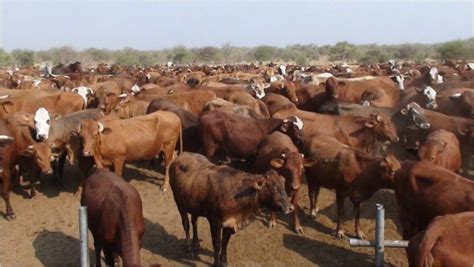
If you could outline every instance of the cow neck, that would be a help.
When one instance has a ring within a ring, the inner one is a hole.
[[[353,147],[361,150],[367,153],[372,153],[375,148],[375,144],[377,140],[376,134],[374,133],[372,129],[369,128],[364,125],[365,121],[361,122],[363,123],[359,123],[360,128],[356,130],[349,134],[350,135],[344,134],[344,135],[351,147]]]
[[[361,171],[356,177],[356,181],[351,189],[353,193],[351,195],[351,199],[355,202],[359,203],[364,201],[370,199],[374,193],[381,189],[394,189],[394,183],[393,178],[389,177],[385,174],[385,170],[380,164],[383,158],[375,158],[370,156],[358,157],[358,162],[361,163]],[[361,187],[357,186],[361,184]]]
[[[282,119],[266,119],[265,121],[266,123],[259,124],[259,125],[264,132],[269,134],[280,130],[280,127],[283,121]],[[285,132],[284,134],[286,134]]]
[[[101,155],[102,147],[102,138],[103,134],[101,133],[99,133],[97,137],[98,138],[97,143],[97,144],[94,149],[93,154],[95,161],[98,162],[98,161],[103,162],[102,153]]]

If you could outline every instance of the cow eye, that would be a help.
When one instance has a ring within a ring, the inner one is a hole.
[[[49,124],[50,124],[50,120],[48,119],[46,123]]]

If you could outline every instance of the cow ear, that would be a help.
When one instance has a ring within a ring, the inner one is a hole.
[[[403,115],[407,115],[408,114],[408,110],[404,108],[400,110],[400,113]]]
[[[271,160],[270,165],[275,168],[278,169],[283,167],[285,162],[284,159],[278,158],[276,158]]]
[[[442,145],[440,149],[440,152],[443,152],[445,149],[447,145],[447,142],[443,141],[442,140]]]
[[[52,116],[53,120],[57,120],[61,118],[63,116],[60,114],[55,114]]]
[[[257,190],[261,190],[264,186],[267,181],[266,179],[267,178],[262,177],[258,178],[253,184],[252,187]]]
[[[112,129],[108,127],[104,127],[103,131],[101,133],[106,135],[111,133],[112,131]]]
[[[374,119],[369,119],[371,120],[367,120],[364,124],[364,126],[368,128],[372,128],[374,127],[376,123]]]
[[[304,158],[304,167],[310,167],[314,166],[318,162],[316,158]]]

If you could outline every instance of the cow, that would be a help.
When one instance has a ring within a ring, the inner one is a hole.
[[[473,117],[474,111],[474,90],[466,90],[461,93],[456,93],[449,96],[449,98],[455,105],[459,110],[460,108],[460,115],[457,116],[472,117]]]
[[[125,162],[153,159],[163,151],[165,166],[165,178],[161,190],[166,191],[169,181],[169,167],[174,155],[177,142],[180,140],[180,147],[182,147],[181,122],[178,116],[172,112],[162,111],[158,111],[153,113],[124,120],[111,120],[103,119],[98,121],[92,120],[83,120],[76,132],[81,138],[83,145],[83,155],[87,157],[93,157],[97,167],[102,168],[113,166],[114,170],[117,175],[122,175],[123,169]]]
[[[290,116],[284,119],[255,119],[242,117],[216,110],[203,114],[199,119],[199,132],[204,150],[204,154],[211,160],[217,152],[222,150],[229,156],[234,156],[248,158],[254,157],[257,152],[258,146],[267,135],[275,131],[280,131],[285,133],[290,136],[295,143],[299,143],[302,137],[303,122],[297,116]]]
[[[295,209],[293,219],[295,232],[299,234],[303,234],[303,230],[300,224],[298,214],[298,195],[304,168],[312,166],[315,162],[310,159],[305,159],[303,154],[299,153],[298,149],[294,144],[289,136],[280,132],[273,132],[264,139],[259,146],[255,162],[255,170],[262,173],[270,169],[275,169],[281,176],[285,178],[285,186],[287,195],[291,197],[291,201]],[[276,212],[271,212],[269,227],[274,228],[276,225]]]
[[[461,167],[461,154],[460,150],[459,141],[453,133],[441,129],[433,132],[428,135],[426,140],[424,144],[419,148],[418,155],[421,161],[426,162],[432,163],[436,165],[440,166],[457,173]]]
[[[147,110],[150,103],[149,101],[141,100],[136,98],[132,95],[128,94],[123,94],[118,96],[120,100],[115,107],[111,109],[111,114],[115,115],[121,119],[126,119],[131,118],[136,116],[145,115]]]
[[[51,165],[52,156],[51,155],[51,150],[48,143],[44,142],[31,144],[19,153],[20,157],[17,161],[20,169],[20,173],[28,175],[30,179],[30,198],[34,198],[36,196],[35,187],[35,183],[39,180],[41,173],[49,175],[53,173]]]
[[[425,229],[431,220],[437,216],[468,211],[474,211],[474,182],[460,176],[444,168],[428,163],[412,161],[405,161],[402,165],[401,169],[397,171],[392,181],[392,186],[395,190],[400,221],[403,227],[403,240],[409,240],[417,233]]]
[[[189,107],[191,113],[197,117],[199,117],[202,111],[205,104],[212,100],[216,98],[216,94],[213,92],[205,90],[192,90],[192,91],[175,94],[168,95],[164,98],[173,102],[177,105],[181,107]]]
[[[217,98],[207,103],[206,104],[203,108],[203,112],[207,112],[215,110],[220,110],[224,112],[241,116],[249,118],[260,119],[264,119],[267,117],[262,116],[249,106],[241,106],[220,98]]]
[[[122,259],[124,266],[140,266],[140,248],[145,229],[141,198],[137,190],[122,178],[115,174],[106,170],[97,169],[94,173],[85,180],[81,198],[81,206],[87,206],[87,212],[88,226],[94,239],[96,266],[101,266],[101,251],[104,250],[105,262],[107,266],[114,266],[115,263],[114,254],[119,255]]]
[[[474,106],[474,89],[466,88],[455,88],[438,92],[436,99],[436,107],[435,111],[448,115],[452,116],[465,117],[469,117],[473,116],[474,112],[473,108]]]
[[[474,212],[463,212],[455,214],[449,214],[442,216],[435,217],[430,223],[425,231],[420,232],[410,239],[407,251],[407,255],[410,266],[471,266],[474,261],[474,255],[471,253],[474,246]]]
[[[268,110],[266,106],[261,100],[257,99],[254,98],[251,94],[244,92],[235,92],[229,96],[228,101],[232,103],[236,104],[240,106],[247,106],[253,109],[260,117],[265,118],[269,118],[270,116]]]
[[[329,136],[315,136],[310,140],[303,142],[303,151],[306,157],[310,158],[317,163],[305,168],[306,177],[308,186],[308,194],[310,202],[310,216],[316,218],[318,210],[317,203],[320,187],[335,189],[338,209],[338,220],[335,235],[339,238],[343,238],[345,234],[342,224],[344,216],[344,199],[349,196],[354,206],[355,222],[355,231],[358,238],[365,239],[365,236],[359,228],[360,203],[370,198],[375,192],[366,189],[376,185],[373,183],[362,182],[368,177],[381,177],[380,180],[386,180],[386,177],[393,176],[395,172],[400,168],[400,164],[396,158],[391,155],[384,157],[376,157],[348,146]],[[354,183],[360,180],[356,190],[352,188]]]
[[[186,247],[189,258],[194,258],[199,247],[199,240],[197,230],[197,217],[206,217],[210,224],[214,254],[214,266],[227,266],[227,246],[231,236],[249,224],[251,219],[262,206],[275,210],[281,210],[288,214],[293,208],[285,191],[284,178],[278,175],[276,171],[270,170],[262,175],[251,174],[237,170],[225,165],[217,166],[211,163],[203,155],[184,152],[174,160],[170,168],[170,184],[177,207],[181,217],[183,226],[186,236]],[[189,231],[189,221],[188,214],[191,214],[191,220],[193,228],[193,238],[191,243]]]

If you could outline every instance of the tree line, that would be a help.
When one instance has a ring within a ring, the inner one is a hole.
[[[434,44],[415,44],[381,45],[374,44],[356,45],[345,41],[339,42],[334,45],[300,44],[290,45],[283,48],[265,45],[254,47],[237,47],[228,42],[220,47],[209,46],[198,48],[187,48],[183,46],[177,46],[169,49],[153,50],[138,50],[131,48],[125,48],[117,50],[90,48],[79,51],[74,49],[70,46],[66,46],[37,51],[22,49],[16,49],[8,52],[0,48],[0,67],[10,66],[14,65],[19,67],[32,65],[44,62],[56,64],[78,61],[87,64],[95,64],[103,62],[111,64],[116,63],[123,65],[148,65],[163,64],[169,61],[179,64],[201,63],[214,64],[248,62],[258,62],[279,61],[292,62],[303,65],[313,64],[317,62],[328,61],[338,61],[364,63],[376,63],[385,62],[390,59],[420,62],[427,60],[467,60],[474,59],[474,38],[458,40]]]

